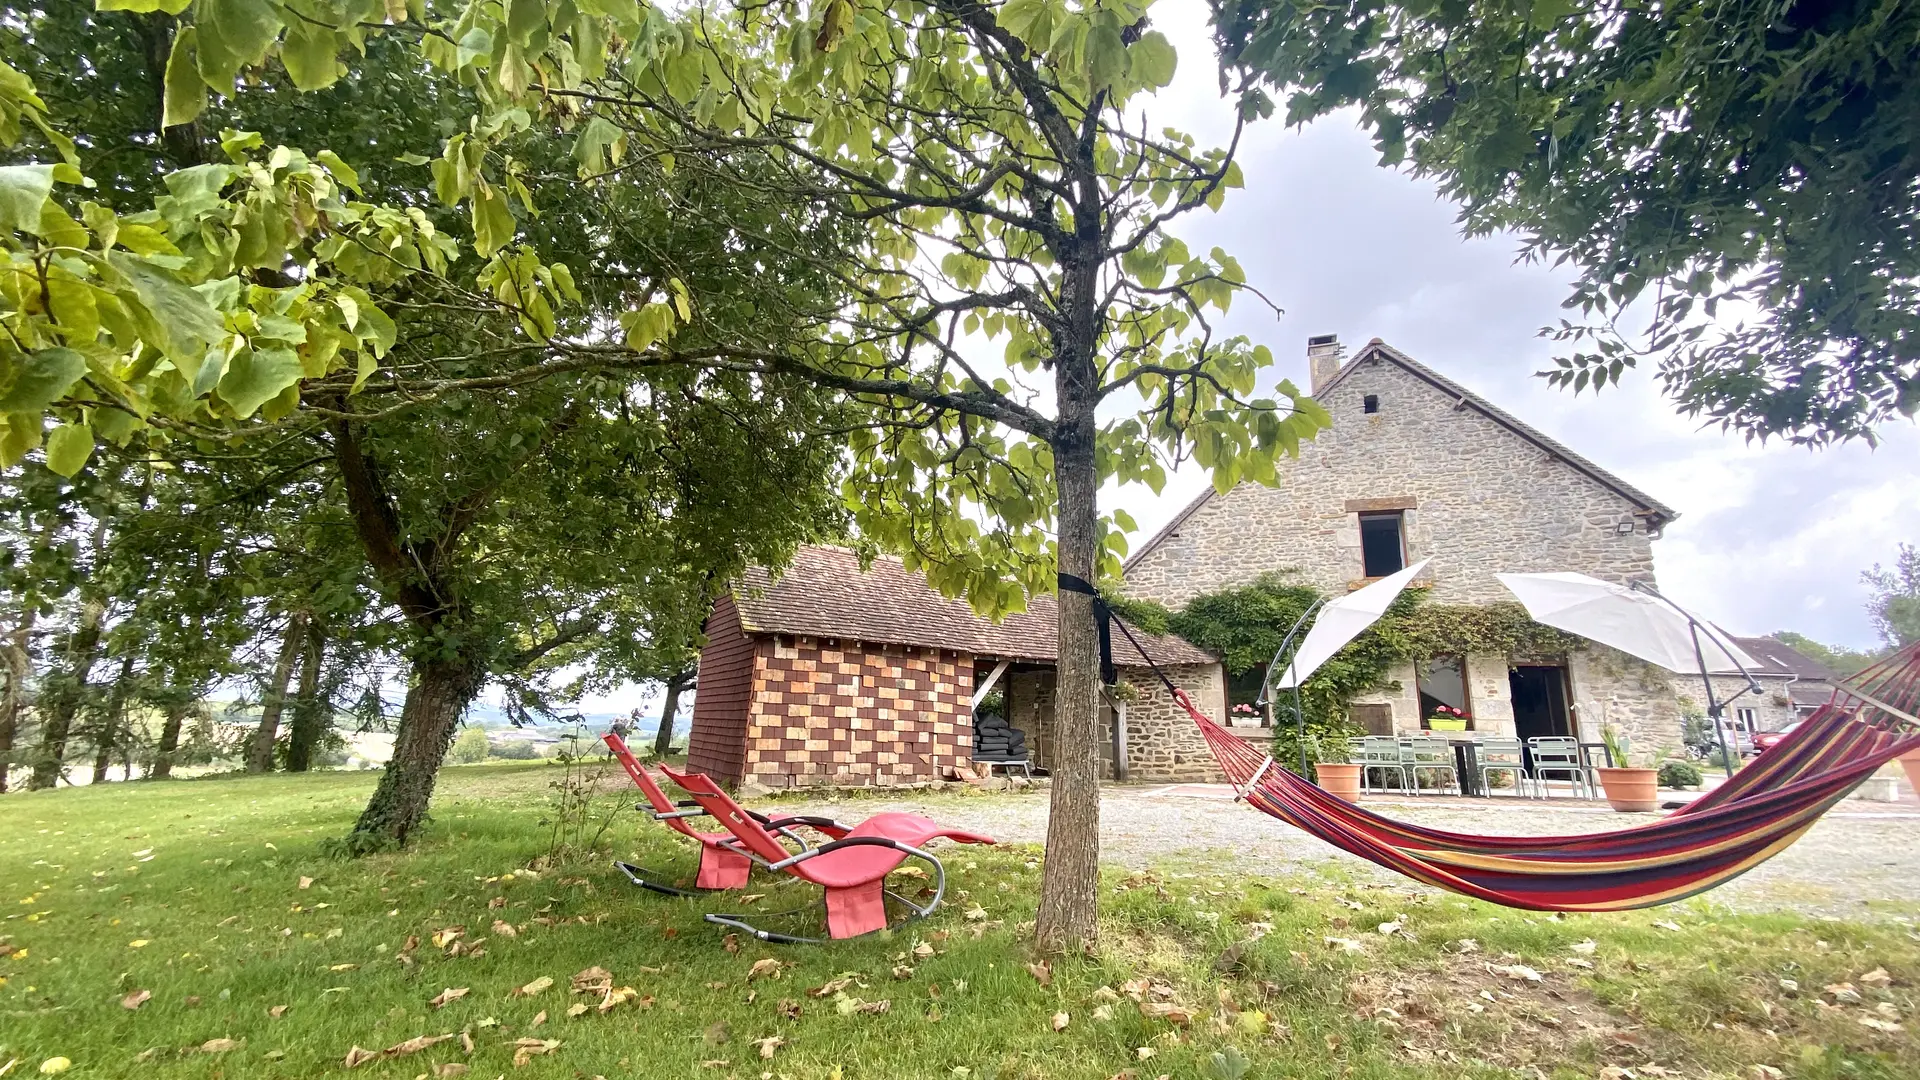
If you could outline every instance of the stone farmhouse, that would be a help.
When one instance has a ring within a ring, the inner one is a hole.
[[[1497,572],[1577,571],[1614,582],[1654,582],[1653,542],[1676,511],[1455,382],[1375,338],[1348,361],[1334,337],[1316,337],[1307,350],[1314,398],[1331,413],[1334,425],[1282,466],[1277,487],[1242,484],[1223,495],[1208,490],[1133,554],[1126,565],[1124,591],[1177,609],[1195,596],[1251,582],[1265,572],[1284,571],[1330,595],[1340,595],[1420,559],[1431,560],[1414,586],[1427,588],[1434,603],[1477,605],[1513,600],[1493,575]],[[1441,703],[1467,712],[1476,731],[1525,737],[1570,733],[1593,739],[1605,724],[1617,726],[1644,748],[1681,742],[1681,697],[1669,673],[1597,644],[1562,656],[1448,655],[1391,672],[1396,688],[1356,700],[1351,718],[1374,733],[1417,732]],[[1233,680],[1230,704],[1252,699],[1260,682],[1258,674]]]
[[[1281,572],[1338,596],[1423,558],[1431,560],[1416,583],[1436,604],[1481,605],[1513,600],[1493,573],[1574,570],[1617,582],[1654,582],[1653,542],[1676,511],[1449,379],[1376,339],[1346,361],[1335,338],[1308,342],[1313,393],[1335,422],[1282,468],[1276,488],[1247,484],[1194,500],[1126,562],[1122,591],[1176,609],[1197,596]],[[688,764],[725,781],[770,787],[919,784],[970,773],[976,709],[996,690],[1004,719],[1024,733],[1033,767],[1050,764],[1057,615],[1052,596],[1033,597],[1028,610],[996,623],[939,594],[895,558],[861,559],[846,549],[813,545],[777,578],[754,569],[717,601],[705,629]],[[1597,644],[1549,657],[1471,653],[1400,665],[1387,688],[1354,701],[1350,718],[1373,733],[1418,732],[1442,703],[1467,713],[1476,732],[1521,736],[1572,734],[1591,742],[1609,724],[1648,750],[1681,743],[1685,702],[1702,697],[1696,683]],[[1111,778],[1162,781],[1217,780],[1217,768],[1196,729],[1174,706],[1123,634],[1114,637],[1120,684],[1103,710],[1101,749]],[[1774,730],[1827,699],[1830,673],[1772,638],[1739,638],[1766,690],[1734,701],[1728,718],[1749,731]],[[1217,657],[1175,636],[1139,635],[1145,648],[1216,722],[1256,699],[1263,671],[1228,675]],[[1731,672],[1714,680],[1723,699],[1746,685]]]

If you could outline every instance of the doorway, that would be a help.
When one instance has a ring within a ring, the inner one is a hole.
[[[1510,667],[1510,690],[1517,736],[1522,740],[1538,737],[1575,735],[1568,706],[1568,688],[1566,667],[1557,665],[1524,665]]]

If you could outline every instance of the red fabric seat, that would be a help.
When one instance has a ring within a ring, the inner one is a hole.
[[[933,900],[922,914],[936,907],[944,887],[944,868],[921,845],[941,836],[965,843],[994,843],[990,837],[941,825],[914,813],[885,813],[874,815],[848,831],[845,836],[816,850],[791,853],[770,830],[704,774],[682,774],[662,765],[662,771],[731,832],[738,850],[751,853],[757,860],[824,888],[830,936],[838,940],[887,928],[884,880],[907,857],[917,854],[932,863],[939,878]]]

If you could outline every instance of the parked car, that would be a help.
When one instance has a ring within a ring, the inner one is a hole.
[[[1753,736],[1753,744],[1756,752],[1764,752],[1780,742],[1800,725],[1801,721],[1795,720],[1777,731],[1763,732]]]

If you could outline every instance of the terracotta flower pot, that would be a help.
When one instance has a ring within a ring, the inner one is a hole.
[[[1920,795],[1920,751],[1914,751],[1899,759],[1910,784],[1916,793]]]
[[[1362,766],[1358,764],[1336,763],[1316,763],[1315,768],[1318,785],[1331,794],[1351,803],[1357,803],[1360,798]]]
[[[1598,768],[1597,772],[1606,797],[1613,809],[1622,812],[1643,812],[1656,810],[1658,803],[1657,770],[1652,768]]]

